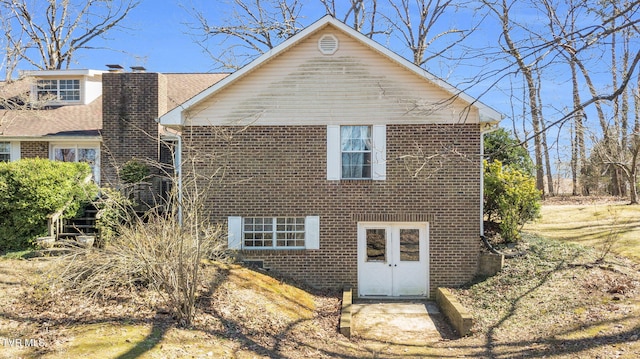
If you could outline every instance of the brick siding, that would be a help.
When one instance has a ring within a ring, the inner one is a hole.
[[[124,163],[132,159],[157,162],[159,158],[158,125],[155,120],[166,111],[167,103],[167,87],[165,75],[156,73],[107,73],[102,76],[103,96],[103,124],[101,133],[103,140],[101,152],[101,160],[102,168],[101,172],[103,184],[118,184],[117,171]]]
[[[389,221],[429,221],[430,285],[432,298],[437,286],[457,286],[469,281],[476,274],[480,247],[479,235],[480,187],[480,139],[479,125],[387,125],[387,179],[383,181],[362,180],[326,181],[326,126],[257,126],[246,128],[188,127],[183,131],[184,159],[197,158],[196,171],[202,175],[225,174],[219,186],[210,191],[206,201],[213,220],[222,223],[230,216],[320,216],[320,250],[244,250],[241,254],[244,259],[263,260],[264,266],[319,287],[336,288],[347,285],[357,287],[357,221],[379,219]],[[416,171],[424,162],[419,157],[425,158],[438,153],[417,175]]]
[[[37,141],[23,141],[20,145],[21,158],[38,158],[49,159],[49,142]]]

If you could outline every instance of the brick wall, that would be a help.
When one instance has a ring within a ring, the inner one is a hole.
[[[242,252],[243,258],[264,260],[265,266],[320,287],[357,286],[357,222],[379,218],[390,221],[430,221],[430,287],[432,296],[438,286],[461,285],[475,276],[480,246],[479,236],[480,160],[480,134],[478,125],[387,125],[387,181],[326,181],[326,126],[294,126],[233,128],[196,127],[186,128],[183,134],[185,158],[196,157],[197,173],[207,175],[224,173],[221,184],[209,191],[206,201],[214,221],[223,222],[230,216],[320,216],[320,250],[251,250]],[[428,162],[423,171],[416,173],[424,158],[439,153]]]
[[[158,126],[155,121],[162,113],[166,112],[167,102],[166,92],[167,88],[166,79],[163,75],[156,73],[137,73],[107,73],[103,75],[103,124],[101,133],[103,141],[101,153],[102,179],[103,184],[115,184],[119,182],[116,169],[129,160],[134,159],[157,162],[159,158]]]
[[[21,158],[38,158],[49,159],[49,143],[40,141],[37,142],[33,141],[23,141],[20,145]]]

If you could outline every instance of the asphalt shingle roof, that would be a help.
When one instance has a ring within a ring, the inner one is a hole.
[[[0,109],[0,137],[16,137],[37,138],[47,136],[99,136],[99,131],[102,127],[102,97],[99,97],[88,105],[71,105],[45,108],[36,110],[16,109]],[[172,109],[227,76],[227,74],[191,74],[164,74],[167,79],[167,96],[168,110]],[[30,86],[28,80],[19,80],[9,84],[0,82],[0,98],[5,99],[18,97],[27,99]]]

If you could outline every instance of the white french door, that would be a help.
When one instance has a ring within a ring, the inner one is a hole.
[[[429,292],[428,277],[428,223],[372,223],[358,223],[358,296],[389,296],[398,297],[402,296],[421,297],[427,297]]]

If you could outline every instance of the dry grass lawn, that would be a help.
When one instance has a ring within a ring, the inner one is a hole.
[[[196,320],[191,328],[178,327],[155,293],[141,288],[138,292],[114,292],[105,299],[92,299],[64,293],[55,293],[42,283],[53,264],[47,259],[24,260],[0,258],[0,358],[345,358],[523,358],[640,358],[640,257],[639,208],[615,203],[601,205],[577,204],[568,206],[544,205],[542,219],[526,229],[557,240],[548,240],[528,233],[524,237],[523,247],[527,249],[527,255],[507,260],[503,271],[494,277],[481,279],[453,291],[474,316],[475,324],[471,335],[461,339],[449,337],[423,345],[400,344],[393,341],[350,339],[338,334],[339,294],[315,292],[243,267],[210,263],[203,268],[208,278],[218,278],[201,287]],[[602,242],[616,233],[614,251],[635,260],[610,254],[602,261],[598,261]]]
[[[525,226],[525,231],[547,238],[577,243],[594,248],[603,253],[611,243],[613,252],[631,258],[640,264],[640,205],[629,205],[625,202],[599,201],[598,202],[573,204],[546,204],[542,206],[541,218],[534,222]]]

